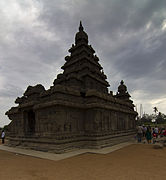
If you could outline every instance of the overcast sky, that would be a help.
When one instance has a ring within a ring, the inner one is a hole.
[[[75,35],[78,30],[79,22],[82,19],[83,26],[89,37],[89,41],[93,48],[94,48],[110,84],[110,88],[115,94],[120,81],[123,79],[128,88],[131,98],[138,107],[142,104],[144,113],[153,113],[153,107],[156,106],[159,111],[166,114],[166,14],[166,0],[72,0],[0,0],[0,127],[10,122],[4,114],[12,106],[17,106],[13,103],[17,97],[21,97],[28,85],[43,84],[47,90],[51,86],[58,73],[62,72],[60,67],[65,63],[64,56],[69,55],[68,50],[74,42]]]

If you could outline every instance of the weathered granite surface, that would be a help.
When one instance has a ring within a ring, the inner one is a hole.
[[[135,132],[135,118],[137,114],[134,110],[134,106],[126,87],[122,80],[116,95],[108,91],[109,84],[97,57],[93,48],[88,43],[88,36],[84,30],[82,25],[80,22],[79,32],[76,33],[75,40],[75,44],[69,49],[70,55],[65,57],[66,62],[61,68],[65,71],[61,74],[57,75],[57,77],[54,81],[52,86],[47,90],[40,84],[33,86],[29,86],[22,97],[18,97],[15,102],[19,106],[13,107],[5,113],[12,120],[8,127],[10,132],[9,135],[10,145],[16,145],[27,146],[31,148],[47,151],[53,151],[57,153],[61,153],[72,148],[99,148],[116,144],[120,142],[127,141]]]

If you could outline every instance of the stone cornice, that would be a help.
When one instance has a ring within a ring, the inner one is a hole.
[[[102,103],[91,103],[87,104],[79,103],[72,102],[61,100],[56,100],[52,101],[43,103],[37,104],[32,108],[35,110],[40,109],[53,106],[60,105],[64,106],[77,108],[82,109],[88,109],[95,108],[106,109],[110,110],[124,112],[122,113],[136,114],[136,112],[134,112],[134,111],[113,106],[104,104]]]
[[[72,58],[64,64],[61,68],[64,69],[74,64],[80,62],[78,61],[86,60],[84,59],[89,60],[87,61],[94,65],[98,67],[100,68],[98,69],[102,69],[101,65],[97,62],[94,60],[94,56],[92,59],[92,57],[88,57],[84,55],[80,56],[82,57],[78,57],[74,59],[72,59]]]

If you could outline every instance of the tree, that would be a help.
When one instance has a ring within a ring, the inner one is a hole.
[[[159,112],[156,118],[157,125],[158,124],[166,123],[166,115],[160,112]]]
[[[155,115],[158,111],[157,107],[152,108],[154,109]]]
[[[3,128],[3,130],[8,131],[8,125],[5,125]]]
[[[159,111],[158,115],[154,114],[144,114],[141,119],[140,117],[137,122],[139,124],[149,124],[154,122],[158,124],[166,124],[166,115],[160,112]]]
[[[153,116],[154,115],[145,114],[142,116],[143,117],[139,119],[139,121],[141,124],[150,123],[152,122]]]

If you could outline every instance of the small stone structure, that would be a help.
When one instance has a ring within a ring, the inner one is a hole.
[[[75,40],[75,44],[69,49],[70,55],[65,57],[66,62],[61,68],[65,71],[61,74],[58,74],[51,87],[47,90],[41,85],[29,86],[22,97],[18,97],[15,102],[19,106],[13,107],[8,111],[6,113],[11,121],[8,127],[9,131],[9,144],[14,146],[18,145],[45,151],[52,151],[56,153],[61,153],[74,148],[99,148],[108,146],[129,140],[129,138],[134,137],[135,129],[135,118],[137,114],[134,110],[134,106],[126,87],[122,80],[115,96],[112,92],[108,93],[109,84],[106,80],[107,78],[103,71],[103,69],[99,63],[99,58],[94,54],[95,52],[91,45],[88,44],[88,36],[84,30],[80,21],[79,32],[76,33]]]

